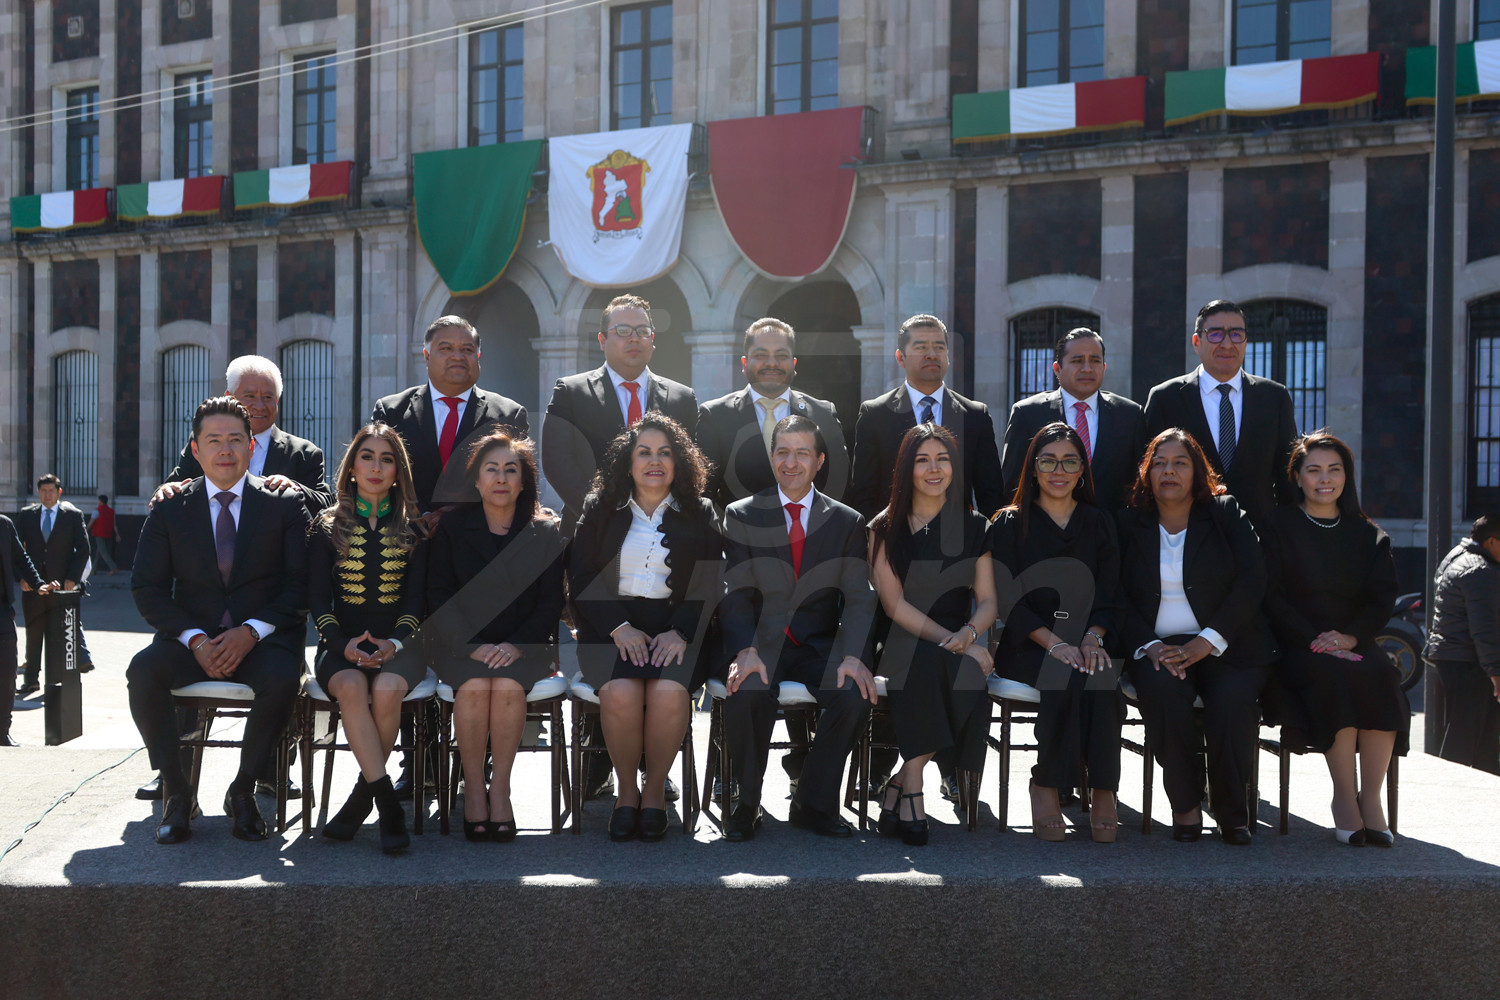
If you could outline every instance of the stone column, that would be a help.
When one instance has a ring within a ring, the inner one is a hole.
[[[1106,380],[1106,388],[1128,395],[1132,380],[1133,285],[1134,267],[1134,178],[1122,174],[1102,177],[1101,285],[1096,300],[1097,311],[1101,318],[1101,333],[1106,339],[1109,371]]]
[[[31,402],[33,414],[32,431],[34,469],[23,471],[22,493],[30,493],[28,481],[52,464],[53,420],[52,410],[54,397],[50,368],[51,360],[49,337],[53,330],[51,286],[52,282],[52,264],[50,259],[37,259],[33,268],[35,349],[32,361],[35,390]]]
[[[692,332],[683,335],[692,355],[692,384],[700,403],[722,396],[734,390],[738,382],[740,349],[743,342],[740,335],[733,332]]]
[[[1184,371],[1190,371],[1199,362],[1193,352],[1189,335],[1198,309],[1206,302],[1222,295],[1223,167],[1207,167],[1189,170],[1188,180],[1187,293],[1182,342]]]
[[[584,362],[583,348],[576,334],[565,326],[562,331],[531,339],[529,343],[538,355],[539,398],[542,402],[537,413],[530,415],[531,437],[540,443],[546,406],[551,398],[553,387],[560,378],[577,373]],[[561,511],[561,500],[546,482],[543,469],[542,488],[544,502]]]
[[[1336,428],[1357,459],[1362,455],[1363,347],[1365,289],[1366,163],[1362,157],[1348,157],[1330,161],[1329,252],[1328,270],[1333,299],[1329,309],[1325,361],[1326,425]],[[1303,433],[1316,428],[1301,427]],[[1374,406],[1383,401],[1372,400]]]
[[[278,302],[279,288],[278,259],[278,244],[273,240],[258,244],[257,279],[257,308],[255,353],[275,359],[277,338],[276,329],[279,316]]]
[[[334,237],[335,266],[335,292],[333,326],[333,343],[336,372],[353,372],[355,314],[359,306],[354,297],[354,271],[362,264],[355,252],[355,233],[350,230],[336,233]],[[357,379],[336,378],[334,382],[333,427],[332,448],[348,442],[348,436],[368,415],[368,410],[360,411],[359,417],[355,416],[355,397],[358,392]]]
[[[19,261],[12,259],[0,263],[0,343],[8,347],[0,355],[0,385],[5,391],[5,397],[0,400],[0,433],[5,441],[18,441],[23,428],[18,404],[24,397],[24,374],[17,365],[22,340],[27,334],[22,321],[22,301],[25,295],[19,295]],[[0,495],[15,496],[20,494],[22,474],[19,468],[20,448],[0,448]]]
[[[880,395],[897,383],[899,373],[895,364],[896,333],[894,329],[881,326],[860,326],[853,328],[852,332],[860,347],[861,363],[861,400],[868,400]]]
[[[976,268],[975,306],[974,398],[990,407],[998,423],[1008,412],[1011,401],[1009,316],[1012,308],[1007,284],[1008,252],[1008,188],[997,183],[979,187],[976,193]]]
[[[117,257],[111,253],[99,257],[99,318],[97,342],[98,401],[98,426],[96,450],[96,492],[115,496],[115,395],[117,312]]]
[[[159,354],[160,350],[159,322],[160,310],[159,257],[155,250],[143,250],[140,256],[140,330],[139,353],[140,391],[140,460],[136,496],[149,497],[160,483],[162,462],[161,447],[162,427]],[[221,379],[210,379],[211,392]]]

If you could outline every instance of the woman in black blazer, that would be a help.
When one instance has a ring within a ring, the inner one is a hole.
[[[1121,575],[1127,610],[1123,639],[1130,672],[1173,811],[1173,839],[1197,841],[1203,828],[1200,803],[1204,777],[1199,755],[1206,739],[1211,804],[1224,842],[1244,846],[1251,841],[1247,788],[1254,764],[1260,714],[1258,699],[1278,652],[1261,608],[1267,577],[1259,542],[1246,514],[1224,491],[1198,443],[1185,430],[1171,427],[1154,437],[1140,466],[1131,507],[1120,512]],[[1194,714],[1194,698],[1203,699],[1203,735],[1199,733]]]
[[[455,689],[453,722],[464,774],[464,831],[469,840],[513,841],[517,830],[510,801],[510,772],[525,724],[526,694],[535,683],[555,672],[556,629],[564,604],[563,540],[556,521],[539,510],[537,469],[531,443],[503,428],[484,435],[470,448],[465,478],[480,502],[444,513],[431,547],[427,596],[432,612],[423,628],[438,677]],[[485,756],[488,744],[493,769],[486,797]]]
[[[703,457],[682,425],[656,411],[650,411],[613,441],[585,502],[568,556],[568,577],[583,678],[599,692],[601,729],[617,776],[618,798],[610,823],[610,839],[659,841],[666,831],[665,784],[690,720],[690,692],[703,683],[713,643],[705,642],[707,602],[718,593],[723,549],[712,502],[702,497],[707,474]],[[637,787],[637,772],[644,754],[645,787]]]

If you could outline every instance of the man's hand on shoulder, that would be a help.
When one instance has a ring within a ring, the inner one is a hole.
[[[275,474],[264,477],[262,481],[264,488],[275,492],[292,491],[301,492],[303,488],[301,484],[281,474]]]
[[[156,504],[181,494],[193,480],[185,479],[179,482],[167,482],[158,487],[152,496],[148,506],[154,508]]]

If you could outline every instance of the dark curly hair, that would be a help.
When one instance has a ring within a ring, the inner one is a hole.
[[[480,437],[469,449],[465,465],[465,484],[472,499],[478,499],[477,482],[485,455],[496,448],[506,448],[514,453],[520,466],[522,487],[516,501],[513,528],[530,523],[535,517],[538,508],[539,478],[534,449],[530,440],[511,427],[502,425]]]
[[[1227,492],[1205,455],[1201,447],[1190,433],[1179,427],[1173,427],[1162,431],[1150,442],[1138,467],[1136,480],[1131,489],[1131,504],[1138,509],[1155,512],[1156,502],[1150,485],[1149,472],[1157,452],[1162,445],[1170,441],[1182,444],[1189,454],[1193,467],[1192,499],[1194,504],[1207,502],[1211,497]]]
[[[697,509],[697,502],[704,492],[707,480],[707,462],[687,431],[681,424],[657,410],[650,410],[645,413],[637,423],[617,436],[610,442],[603,462],[593,480],[586,504],[599,505],[611,510],[625,503],[632,495],[634,483],[631,477],[631,466],[634,449],[642,432],[656,430],[666,437],[674,457],[674,475],[670,491],[682,509],[689,512]]]

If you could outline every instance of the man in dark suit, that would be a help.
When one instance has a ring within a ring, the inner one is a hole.
[[[597,338],[606,360],[600,368],[559,379],[548,404],[542,429],[541,458],[545,478],[562,499],[564,532],[570,534],[610,442],[644,413],[654,409],[679,422],[691,437],[696,429],[699,408],[693,389],[649,371],[649,363],[655,349],[655,333],[647,300],[634,295],[617,296],[604,308]]]
[[[479,336],[473,325],[461,317],[451,315],[438,318],[426,329],[423,353],[430,382],[381,398],[375,404],[371,421],[387,423],[401,434],[409,453],[418,505],[424,512],[471,499],[463,480],[464,455],[467,444],[499,425],[511,427],[522,437],[530,435],[527,408],[505,396],[477,389],[481,354]]]
[[[63,485],[57,476],[49,473],[36,480],[38,503],[28,505],[18,512],[15,527],[30,560],[44,580],[59,583],[63,589],[74,590],[82,579],[90,556],[89,535],[83,511],[62,499]],[[44,638],[49,604],[47,597],[23,582],[22,587],[22,607],[26,631],[26,651],[22,686],[16,693],[23,699],[39,691]],[[79,662],[92,669],[91,658],[83,645]]]
[[[771,487],[776,481],[769,457],[770,431],[779,420],[794,413],[812,418],[830,446],[829,456],[814,483],[821,492],[838,500],[843,494],[848,482],[849,459],[834,404],[791,389],[796,370],[795,333],[787,323],[768,317],[754,321],[746,331],[741,365],[749,384],[743,389],[702,404],[698,414],[697,443],[712,466],[706,495],[721,507]]]
[[[986,406],[962,396],[944,384],[950,363],[948,331],[936,316],[920,314],[907,319],[900,327],[896,360],[906,375],[902,383],[891,391],[862,403],[856,424],[851,481],[845,500],[868,519],[889,503],[891,480],[901,439],[919,420],[939,423],[956,436],[962,461],[953,469],[959,497],[986,517],[1005,504],[1000,462],[993,422]]]
[[[698,406],[693,389],[649,371],[649,363],[655,349],[655,334],[648,301],[632,294],[614,297],[603,310],[597,339],[606,361],[599,369],[558,379],[547,407],[542,427],[541,458],[544,476],[563,501],[563,533],[571,536],[596,471],[603,466],[609,442],[646,412],[654,409],[679,422],[691,437],[696,429]],[[587,754],[589,771],[585,779],[586,797],[593,798],[609,794],[614,780],[606,754]],[[591,744],[600,739],[597,716],[590,715],[585,723],[584,740]],[[669,779],[669,798],[674,789]]]
[[[1162,383],[1151,389],[1145,408],[1148,438],[1174,425],[1188,431],[1199,443],[1228,490],[1257,526],[1273,507],[1291,500],[1291,486],[1287,472],[1292,444],[1297,435],[1293,404],[1288,390],[1279,383],[1242,372],[1248,336],[1243,310],[1231,300],[1212,300],[1199,310],[1191,343],[1202,364],[1194,371]]]
[[[1024,473],[1023,464],[1032,437],[1045,426],[1058,420],[1076,428],[1085,443],[1099,506],[1112,512],[1126,506],[1128,490],[1134,481],[1147,442],[1144,410],[1137,402],[1101,389],[1106,370],[1104,341],[1097,332],[1081,326],[1070,331],[1055,344],[1053,370],[1060,388],[1030,396],[1013,405],[1002,444],[1002,471],[1006,501],[1012,499]]]
[[[52,585],[42,580],[20,542],[13,521],[0,514],[0,673],[7,677],[14,677],[17,665],[17,640],[14,619],[12,581],[23,583],[37,593],[44,595],[51,592]],[[0,748],[18,746],[10,733],[14,703],[13,699],[0,696]]]
[[[877,696],[870,669],[875,596],[868,583],[865,526],[857,512],[817,491],[812,482],[826,459],[824,440],[814,421],[792,414],[774,427],[772,457],[777,486],[731,504],[725,512],[725,595],[719,611],[728,650],[734,654],[726,683],[724,727],[741,800],[725,825],[726,840],[751,840],[761,821],[760,798],[781,681],[802,682],[823,709],[790,806],[789,822],[824,836],[847,837],[853,833],[839,812],[843,770],[848,753]]]
[[[331,502],[331,493],[325,481],[325,455],[312,441],[287,433],[276,425],[284,382],[279,368],[269,359],[254,354],[234,358],[226,370],[226,393],[240,402],[249,413],[253,438],[249,473],[263,479],[267,489],[296,491],[306,504],[310,516],[314,516]],[[184,446],[176,467],[168,476],[169,484],[183,484],[204,474],[189,445]],[[169,494],[165,485],[152,500],[157,502]]]
[[[271,760],[276,740],[288,723],[302,670],[306,598],[306,508],[297,495],[267,490],[261,480],[248,474],[251,433],[249,415],[238,401],[226,396],[205,400],[194,415],[192,451],[206,475],[152,508],[142,528],[133,569],[132,590],[140,615],[157,631],[152,643],[133,658],[126,673],[131,713],[162,781],[163,815],[155,837],[162,844],[187,840],[195,802],[179,753],[178,722],[171,689],[216,678],[249,685],[256,694],[245,728],[239,771],[228,790],[224,807],[233,819],[233,835],[244,840],[264,840],[268,832],[255,801],[255,783]]]

